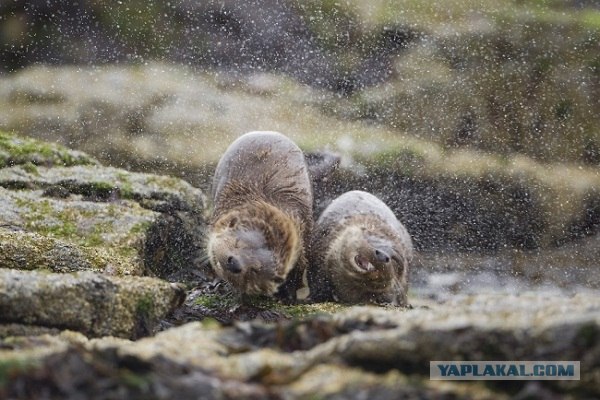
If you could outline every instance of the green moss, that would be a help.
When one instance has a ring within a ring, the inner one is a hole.
[[[203,328],[210,329],[220,329],[222,326],[218,321],[212,318],[204,318],[204,319],[200,321],[203,327]]]
[[[38,170],[36,166],[32,163],[30,162],[26,162],[28,163],[24,163],[21,167],[27,172],[33,175],[38,176],[40,175]]]
[[[288,318],[295,319],[299,319],[318,314],[329,314],[337,312],[345,308],[345,306],[337,303],[323,303],[307,304],[285,305],[272,298],[261,296],[244,296],[244,302],[258,308],[269,310],[283,315]],[[218,311],[225,311],[239,304],[240,299],[234,295],[230,294],[226,296],[214,294],[207,294],[197,298],[194,304]]]
[[[592,29],[600,31],[600,11],[593,9],[587,9],[581,13],[581,20],[583,24],[586,28]]]
[[[95,247],[103,245],[105,242],[102,236],[103,233],[111,231],[113,228],[112,223],[106,222],[108,223],[102,223],[95,225],[91,233],[85,236],[83,244],[88,247]]]
[[[118,380],[126,386],[145,392],[147,391],[151,383],[151,378],[146,375],[136,373],[128,369],[119,369]]]
[[[133,235],[139,234],[148,231],[149,227],[151,226],[151,222],[149,221],[144,221],[134,225],[130,230],[130,233]]]
[[[32,361],[27,359],[17,358],[9,358],[5,359],[0,359],[0,388],[4,388],[11,380],[14,376],[30,370],[35,367],[36,364]]]
[[[140,319],[144,319],[152,316],[155,309],[155,303],[154,298],[149,294],[141,296],[138,300],[135,308],[136,314]]]
[[[0,167],[9,165],[20,164],[45,165],[62,165],[67,166],[96,164],[95,160],[82,154],[77,154],[70,150],[56,144],[48,143],[25,137],[10,134],[0,131],[0,153],[5,153],[1,159],[1,163]]]
[[[117,178],[119,182],[118,185],[120,197],[126,199],[134,199],[135,195],[132,184],[127,173],[122,172],[117,173]]]
[[[71,222],[65,222],[58,225],[53,225],[47,226],[42,229],[38,229],[38,232],[47,234],[53,237],[60,238],[71,238],[77,234],[77,228],[75,224]]]
[[[195,304],[204,307],[211,309],[222,310],[230,308],[234,306],[238,303],[237,299],[232,295],[217,295],[207,294],[199,297],[195,299]]]

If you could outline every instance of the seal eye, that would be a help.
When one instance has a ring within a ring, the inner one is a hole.
[[[232,218],[229,222],[229,228],[233,228],[237,225],[238,221],[238,219],[234,217],[235,218]]]

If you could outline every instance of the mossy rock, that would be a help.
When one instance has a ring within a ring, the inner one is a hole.
[[[181,287],[158,279],[146,277],[113,277],[92,272],[66,273],[56,273],[36,271],[20,271],[12,269],[0,269],[0,308],[4,316],[2,321],[7,322],[75,330],[93,337],[109,335],[130,338],[135,338],[151,334],[156,327],[158,322],[183,301],[183,291]]]
[[[79,245],[74,241],[64,237],[56,238],[46,232],[37,233],[1,228],[0,233],[0,267],[23,270],[45,270],[64,273],[89,270],[104,273],[108,275],[141,275],[145,273],[143,263],[136,259],[124,249],[120,253],[118,249],[102,246],[89,246]],[[92,240],[88,238],[83,240],[89,244]]]
[[[5,378],[0,389],[12,394],[21,393],[33,397],[47,387],[92,398],[97,393],[106,394],[106,382],[115,390],[115,398],[130,398],[140,394],[151,397],[157,393],[171,397],[201,395],[218,398],[239,396],[264,398],[266,394],[286,398],[359,398],[436,397],[445,396],[489,399],[513,397],[517,394],[537,393],[557,396],[573,394],[590,397],[599,396],[598,366],[593,359],[599,348],[598,296],[590,292],[571,296],[537,293],[458,296],[448,303],[429,308],[418,306],[411,310],[373,307],[350,307],[333,315],[312,315],[304,318],[267,323],[255,321],[223,326],[217,323],[189,323],[134,342],[115,338],[86,339],[68,332],[57,335],[5,339],[1,341],[0,362],[10,370],[10,382]],[[523,380],[510,385],[482,385],[478,382],[442,382],[429,380],[430,360],[476,359],[484,361],[530,359],[539,359],[539,353],[552,360],[581,360],[581,379],[570,381],[540,381],[534,390]],[[35,380],[40,376],[48,376],[44,381]],[[50,368],[56,373],[46,374]]]
[[[0,217],[5,250],[2,254],[0,265],[6,268],[45,269],[56,271],[95,270],[115,275],[141,275],[148,274],[176,279],[200,268],[201,251],[205,225],[206,200],[203,193],[184,181],[171,177],[132,172],[100,165],[93,160],[86,164],[87,156],[74,152],[83,160],[80,165],[41,163],[37,165],[30,161],[24,164],[0,168],[0,200],[3,205]],[[32,154],[33,159],[39,160],[36,152],[27,149],[44,148],[45,144],[34,140],[11,135],[3,134],[2,138],[11,145],[16,153],[19,144],[25,148],[21,153]],[[70,150],[48,144],[49,149],[59,149],[60,154],[70,154]]]
[[[34,139],[10,134],[0,131],[0,168],[16,165],[23,165],[23,168],[35,172],[37,166],[44,166],[48,167],[55,166],[94,165],[100,164],[94,158],[79,151],[68,149],[57,144],[39,141]]]

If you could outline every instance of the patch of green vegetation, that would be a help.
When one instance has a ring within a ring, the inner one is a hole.
[[[77,156],[71,151],[57,144],[47,143],[33,139],[10,134],[0,131],[0,153],[7,153],[2,159],[2,166],[18,164],[47,165],[53,165],[54,164],[68,166],[78,165],[95,164],[93,159],[82,154]]]
[[[82,215],[73,210],[56,210],[48,199],[36,201],[19,198],[15,198],[15,202],[19,207],[29,209],[29,212],[23,213],[25,221],[25,225],[28,230],[49,236],[54,238],[71,239],[79,243],[82,239],[77,227],[77,222]]]
[[[53,237],[58,238],[71,238],[77,234],[77,227],[74,223],[70,222],[63,222],[62,224],[56,225],[50,225],[46,226],[42,229],[37,229],[38,232],[47,234]]]
[[[146,375],[136,373],[128,369],[120,369],[119,371],[118,380],[122,383],[127,386],[141,391],[146,392],[151,383],[151,378]]]
[[[156,309],[154,298],[149,294],[145,294],[138,299],[135,308],[135,313],[138,319],[143,321],[151,317],[154,313],[155,307]]]
[[[123,172],[117,172],[117,178],[119,181],[118,186],[120,197],[126,199],[134,199],[135,195],[132,184],[127,173]]]
[[[206,294],[199,297],[195,299],[195,304],[204,307],[212,309],[221,310],[230,308],[236,305],[238,301],[235,296],[231,295],[226,295]]]
[[[21,167],[22,169],[31,174],[35,176],[39,176],[40,175],[36,165],[30,162],[25,162]]]
[[[139,223],[138,223],[131,227],[130,232],[133,235],[139,234],[147,231],[151,225],[151,221],[143,221]]]
[[[10,381],[15,375],[28,371],[35,367],[35,363],[31,360],[20,358],[6,358],[4,359],[0,358],[0,389],[4,388]]]
[[[244,296],[244,302],[255,307],[275,312],[283,315],[291,319],[300,319],[319,314],[331,314],[339,311],[345,308],[345,306],[337,303],[326,303],[304,304],[287,305],[281,303],[275,299],[263,296]],[[225,311],[239,304],[240,298],[232,294],[227,295],[207,294],[197,298],[194,304],[218,311]]]
[[[105,222],[101,223],[95,225],[90,233],[86,235],[83,239],[83,245],[89,247],[95,247],[103,245],[105,242],[102,236],[103,233],[113,231],[113,224],[110,222]]]
[[[587,28],[595,30],[600,31],[600,11],[593,9],[587,9],[581,12],[581,20],[583,25]]]

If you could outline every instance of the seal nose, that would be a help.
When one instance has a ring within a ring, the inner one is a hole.
[[[241,265],[237,258],[233,257],[234,256],[229,256],[226,261],[225,266],[226,269],[230,272],[236,274],[240,273],[242,270]]]
[[[389,255],[385,252],[381,250],[377,249],[375,249],[375,254],[377,261],[384,263],[388,263],[390,260],[390,259]]]

